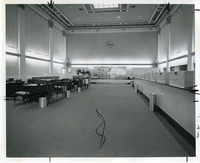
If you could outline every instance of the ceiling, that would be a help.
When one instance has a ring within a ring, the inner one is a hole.
[[[118,6],[114,8],[106,8],[96,9],[93,4],[41,4],[40,7],[46,12],[51,15],[52,18],[57,20],[60,23],[67,29],[85,29],[114,28],[142,28],[147,27],[145,28],[157,27],[169,10],[174,5],[166,4],[118,4]]]

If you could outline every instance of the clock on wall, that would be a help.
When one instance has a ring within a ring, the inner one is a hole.
[[[114,42],[110,40],[106,43],[106,44],[109,49],[110,47],[110,49],[114,46]]]

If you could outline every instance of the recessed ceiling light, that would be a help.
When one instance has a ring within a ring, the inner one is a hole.
[[[97,18],[100,19],[100,17]]]
[[[120,18],[120,16],[117,17]]]
[[[72,8],[70,5],[69,8]]]
[[[79,18],[78,18],[79,20],[81,19]]]
[[[141,15],[137,16],[140,17],[140,16]]]

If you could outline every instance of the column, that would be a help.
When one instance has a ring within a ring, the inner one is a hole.
[[[53,42],[53,28],[54,22],[53,24],[52,20],[50,20],[48,21],[49,29],[49,56],[50,62],[49,73],[51,74],[53,71],[53,56],[52,52]]]
[[[65,69],[65,73],[67,73],[67,64],[66,66],[67,61],[66,48],[66,33],[64,29],[62,32],[63,38],[62,45],[63,43],[62,48],[62,52],[64,56],[63,55],[63,60],[65,60],[63,67]]]
[[[159,69],[160,72],[160,67],[159,63],[160,59],[160,48],[161,42],[160,44],[161,36],[160,38],[161,28],[159,28],[158,31],[158,40],[157,53],[157,65]]]
[[[194,35],[193,31],[194,33],[194,8],[192,5],[188,7],[188,34],[187,38],[188,42],[188,55],[187,70],[190,71],[194,71],[193,58],[192,51],[193,53],[193,51],[192,47],[194,43],[193,39]]]
[[[66,34],[66,65],[67,73],[70,73],[71,72],[70,67],[70,63],[68,49],[68,34]]]
[[[24,12],[25,6],[23,5],[18,5],[18,35],[19,33],[18,38],[18,42],[19,52],[21,56],[20,57],[20,62],[19,75],[22,81],[26,81],[26,69],[25,60],[25,56],[26,48],[25,50],[26,44],[25,46],[26,41],[25,26],[25,10]]]
[[[167,60],[167,72],[170,72],[170,63],[169,63],[171,51],[170,43],[171,43],[170,39],[172,38],[170,38],[171,34],[171,16],[168,16],[167,20],[168,32],[168,37],[169,35],[168,40],[168,47]]]

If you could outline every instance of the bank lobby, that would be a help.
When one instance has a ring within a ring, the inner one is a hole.
[[[198,17],[195,4],[176,4],[170,3],[152,4],[62,4],[51,1],[45,4],[5,4],[5,79],[4,83],[5,87],[3,98],[5,109],[5,148],[4,153],[5,160],[18,159],[40,159],[45,162],[55,162],[62,158],[89,159],[95,158],[116,159],[120,158],[141,159],[162,158],[168,161],[172,158],[181,162],[187,162],[199,160],[198,142],[200,121],[198,109],[198,88],[197,69],[199,69],[195,39],[197,38],[196,21]]]

